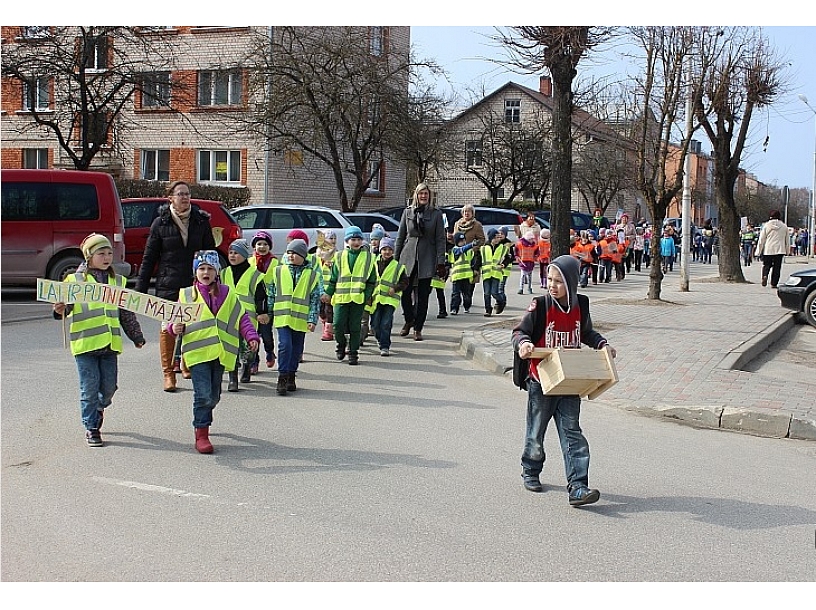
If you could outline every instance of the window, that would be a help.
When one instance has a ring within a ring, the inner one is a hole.
[[[241,151],[214,150],[200,150],[199,155],[198,182],[217,182],[240,183],[241,179]]]
[[[109,42],[107,37],[103,36],[89,37],[84,39],[83,55],[82,59],[83,65],[86,70],[105,70],[108,66],[108,58]]]
[[[478,167],[482,166],[482,140],[471,140],[466,142],[466,167]]]
[[[46,77],[35,77],[23,82],[23,103],[22,108],[26,111],[41,111],[50,109],[50,80]]]
[[[49,26],[22,26],[22,37],[28,39],[44,38],[48,37],[50,33]]]
[[[23,163],[22,165],[23,169],[48,169],[48,148],[40,148],[38,149],[23,149]]]
[[[377,57],[382,56],[384,51],[384,26],[373,26],[369,28],[370,32],[370,54]]]
[[[164,149],[154,150],[146,149],[141,151],[141,176],[143,180],[160,181],[170,181],[170,153],[169,149]]]
[[[169,107],[170,103],[170,72],[158,72],[145,74],[142,79],[142,107],[146,108],[163,107]]]
[[[520,99],[513,100],[509,100],[505,100],[505,122],[510,123],[520,123]]]
[[[375,159],[369,160],[367,171],[367,177],[371,178],[366,190],[367,195],[368,194],[382,193],[384,190],[384,186],[382,182],[383,172],[383,163],[382,159],[379,158]]]
[[[199,71],[198,102],[199,106],[228,105],[240,105],[242,98],[242,83],[240,71]]]

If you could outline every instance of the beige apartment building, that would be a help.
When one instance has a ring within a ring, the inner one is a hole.
[[[252,203],[263,203],[265,193],[270,202],[322,205],[339,209],[340,201],[334,177],[328,167],[295,148],[268,151],[263,137],[237,129],[233,117],[264,101],[250,84],[251,75],[243,62],[270,36],[275,36],[275,27],[152,26],[140,29],[135,40],[99,39],[96,48],[83,56],[87,68],[100,71],[115,69],[118,58],[128,57],[128,50],[120,47],[130,44],[164,50],[166,59],[146,67],[145,78],[120,112],[120,120],[103,136],[107,141],[89,169],[108,172],[123,178],[165,181],[180,179],[193,183],[250,188]],[[47,74],[32,74],[25,82],[4,76],[2,80],[2,168],[74,168],[74,164],[49,130],[32,124],[33,108],[42,116],[59,112],[63,79]],[[404,164],[390,159],[385,151],[368,166],[374,177],[359,206],[362,210],[405,203],[406,171]],[[372,54],[383,55],[392,52],[408,57],[410,41],[409,26],[359,26],[360,45],[367,45]],[[3,53],[15,45],[45,45],[55,26],[2,26]],[[350,191],[354,188],[349,177],[346,187]]]

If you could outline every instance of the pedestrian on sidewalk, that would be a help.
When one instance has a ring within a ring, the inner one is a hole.
[[[316,255],[322,275],[322,286],[327,285],[330,278],[332,269],[337,251],[336,246],[336,235],[333,229],[318,230]],[[321,341],[334,341],[333,324],[333,305],[330,301],[325,303],[321,299],[320,306],[319,317],[323,326],[321,337]]]
[[[401,303],[405,322],[400,332],[400,336],[407,336],[413,327],[415,341],[423,341],[422,332],[427,317],[428,303],[431,287],[431,281],[434,275],[447,278],[446,259],[446,233],[442,213],[431,200],[430,188],[424,183],[419,183],[415,189],[411,205],[403,212],[395,244],[395,258],[405,267],[410,279],[409,288],[403,292]]]
[[[379,253],[376,263],[377,282],[371,304],[366,307],[371,317],[371,325],[380,351],[380,355],[384,357],[390,356],[391,338],[394,311],[400,302],[401,293],[408,287],[409,280],[404,266],[393,257],[395,239],[385,236],[380,242]]]
[[[271,250],[273,243],[271,235],[262,230],[255,233],[251,241],[251,245],[253,249],[253,255],[249,260],[250,266],[254,267],[263,274],[263,282],[266,287],[273,279],[274,268],[279,264],[278,258],[272,254]],[[258,321],[258,331],[262,341],[265,352],[266,366],[270,369],[274,367],[276,362],[273,328],[271,312],[267,312],[270,318],[266,323]],[[257,366],[253,365],[251,375],[258,372]],[[260,359],[258,353],[255,360],[259,365]]]
[[[258,330],[260,324],[268,324],[270,320],[268,313],[267,290],[263,274],[257,268],[250,265],[249,260],[252,249],[249,243],[244,239],[236,239],[230,245],[228,251],[228,258],[229,266],[222,272],[222,280],[236,295],[251,319],[254,327]],[[238,392],[239,369],[241,369],[240,383],[250,383],[253,367],[257,373],[257,364],[258,352],[250,350],[246,341],[241,339],[238,356],[235,368],[227,373],[229,379],[227,391],[232,392]]]
[[[645,244],[644,227],[637,226],[634,241],[632,246],[635,270],[637,272],[641,272],[644,252]]]
[[[538,246],[538,236],[531,230],[527,230],[517,241],[514,248],[515,259],[520,270],[520,274],[518,294],[523,294],[525,285],[527,286],[529,294],[533,294],[532,285],[532,276],[539,253]]]
[[[506,306],[506,297],[501,294],[500,285],[504,276],[504,271],[512,262],[513,256],[506,244],[502,243],[503,235],[493,228],[487,231],[488,242],[480,248],[481,265],[480,273],[482,280],[485,308],[484,317],[491,317],[494,311],[493,302],[495,301],[495,313],[500,314]]]
[[[96,302],[68,304],[60,302],[52,304],[54,319],[62,319],[71,315],[70,332],[70,348],[76,362],[79,381],[81,417],[88,446],[101,448],[104,444],[100,432],[104,417],[104,409],[110,405],[118,383],[118,356],[123,351],[121,333],[122,329],[137,348],[144,347],[145,341],[136,314],[108,303]],[[92,233],[81,242],[80,248],[85,260],[74,273],[65,278],[65,282],[84,282],[114,285],[124,289],[126,285],[126,278],[116,274],[113,268],[113,250],[109,239],[103,235]]]
[[[668,271],[673,271],[673,267],[676,251],[676,247],[670,226],[665,226],[663,229],[663,234],[660,240],[660,247],[662,271],[664,274]]]
[[[179,302],[200,304],[202,313],[199,321],[186,324],[178,322],[166,324],[166,330],[174,337],[181,336],[182,355],[190,369],[193,387],[193,424],[195,435],[195,448],[199,453],[208,454],[214,451],[208,435],[213,419],[213,410],[220,401],[222,376],[225,370],[233,370],[236,366],[240,337],[247,341],[250,350],[256,351],[260,344],[260,338],[251,320],[234,291],[218,281],[221,268],[218,253],[215,249],[197,252],[193,260],[195,284],[180,291]]]
[[[539,256],[538,258],[539,266],[540,288],[546,288],[546,281],[547,267],[550,261],[551,255],[551,233],[549,229],[543,228],[540,233],[539,242],[538,240]]]
[[[548,293],[532,300],[525,315],[512,331],[514,354],[513,382],[520,388],[528,391],[525,442],[521,460],[524,489],[534,492],[543,492],[540,476],[546,457],[544,449],[544,436],[550,420],[554,418],[563,454],[569,505],[580,506],[598,501],[601,492],[590,488],[588,479],[590,456],[589,445],[580,427],[581,398],[577,395],[544,395],[537,369],[540,359],[532,357],[535,347],[560,348],[580,348],[582,343],[598,350],[607,345],[607,340],[593,328],[589,310],[589,297],[578,293],[579,263],[573,256],[565,255],[556,258],[550,265],[548,272]],[[610,347],[612,357],[616,356],[616,350]]]
[[[375,256],[368,250],[363,248],[363,233],[357,225],[345,228],[345,237],[346,247],[336,256],[329,281],[320,299],[325,303],[334,302],[334,332],[337,359],[342,361],[348,355],[350,365],[357,365],[359,361],[359,348],[361,341],[361,323],[365,304],[370,303],[376,283]]]
[[[452,284],[452,289],[450,309],[452,315],[458,315],[460,306],[464,308],[464,313],[469,313],[471,307],[474,287],[479,270],[481,266],[480,251],[475,246],[475,242],[466,243],[466,235],[460,232],[455,235],[454,239],[455,245],[449,253],[450,276]]]
[[[313,332],[317,324],[322,288],[322,273],[309,258],[307,243],[301,239],[294,239],[286,245],[285,261],[276,267],[272,282],[269,287],[268,308],[274,312],[274,325],[278,335],[278,368],[279,374],[276,387],[276,394],[281,395],[296,391],[296,376],[303,354],[306,332]]]
[[[761,285],[766,287],[770,276],[771,288],[776,289],[779,281],[783,259],[788,250],[788,228],[782,220],[779,210],[772,210],[769,215],[769,221],[764,224],[760,232],[757,250],[763,261]]]

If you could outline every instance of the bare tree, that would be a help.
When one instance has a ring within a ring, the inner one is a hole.
[[[577,72],[578,63],[587,51],[608,38],[611,29],[585,26],[516,26],[495,38],[505,46],[510,56],[508,65],[533,73],[549,72],[552,77],[554,105],[552,119],[551,145],[552,163],[552,211],[551,215],[552,239],[552,251],[555,256],[569,253],[569,238],[572,183],[572,131],[573,97],[572,84]]]
[[[754,111],[770,105],[781,91],[782,62],[776,58],[767,41],[756,28],[732,27],[716,29],[716,34],[712,35],[713,28],[701,28],[701,40],[710,42],[701,45],[704,85],[698,90],[694,100],[694,110],[697,118],[712,144],[714,164],[714,182],[719,215],[720,255],[718,259],[720,278],[725,281],[745,282],[740,262],[740,216],[735,198],[735,184],[740,172],[739,165],[747,143],[749,125]]]
[[[465,146],[458,149],[458,163],[470,174],[477,178],[489,192],[494,206],[498,206],[499,191],[505,189],[505,205],[509,205],[515,198],[529,190],[539,191],[549,182],[550,166],[548,146],[548,125],[541,119],[527,119],[524,124],[505,121],[504,115],[491,110],[479,116],[478,121],[480,126],[470,132]]]
[[[389,142],[389,134],[404,122],[399,115],[405,110],[410,68],[409,54],[395,51],[396,47],[379,38],[375,42],[366,27],[283,27],[274,27],[273,39],[262,38],[247,63],[255,77],[252,83],[258,102],[248,113],[244,127],[268,137],[273,150],[294,150],[307,153],[312,160],[330,169],[334,178],[342,211],[354,211],[378,172]]]
[[[683,168],[693,132],[684,134],[679,122],[685,99],[687,62],[692,51],[693,29],[688,27],[658,26],[629,28],[629,32],[641,54],[637,59],[643,62],[642,76],[635,79],[632,93],[635,116],[632,125],[631,138],[637,151],[636,186],[643,196],[655,227],[650,246],[652,253],[659,252],[660,228],[666,215],[667,208],[683,187]],[[648,299],[660,300],[663,275],[660,265],[651,265]],[[680,133],[680,144],[674,147],[670,142]]]
[[[157,94],[157,88],[165,85],[170,88],[169,74],[175,58],[175,45],[164,38],[146,35],[144,27],[86,26],[70,27],[45,26],[34,28],[38,32],[27,32],[22,27],[21,36],[11,42],[4,39],[2,58],[2,76],[21,85],[24,106],[29,113],[30,122],[11,122],[23,133],[44,128],[53,134],[62,150],[78,170],[87,170],[102,150],[117,154],[128,130],[137,124],[122,111],[132,104],[137,91],[153,96],[157,104],[165,103]],[[53,90],[53,101],[44,106],[42,98]],[[183,84],[173,83],[176,93],[183,90]],[[167,81],[159,81],[159,75],[166,75]]]
[[[617,143],[599,142],[591,142],[581,146],[574,168],[574,184],[584,200],[588,212],[592,213],[595,208],[600,208],[604,214],[611,203],[616,200],[621,192],[634,188],[635,182],[634,166],[628,155],[629,151]]]

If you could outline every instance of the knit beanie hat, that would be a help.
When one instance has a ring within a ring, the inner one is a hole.
[[[363,234],[361,229],[356,226],[350,226],[345,229],[345,240],[347,241],[351,238],[363,238]]]
[[[323,229],[322,232],[326,240],[336,240],[336,235],[333,229]]]
[[[307,233],[300,229],[294,229],[289,232],[287,237],[290,239],[299,239],[304,241],[308,247],[309,239]]]
[[[494,228],[490,228],[487,232],[487,239],[488,241],[492,241],[494,237],[498,234],[498,231]]]
[[[550,230],[545,228],[541,230],[541,234],[540,234],[542,238],[550,238],[551,234]]]
[[[308,255],[308,247],[305,241],[301,239],[293,239],[286,247],[286,251],[287,253],[291,252],[297,254],[303,258],[306,259]]]
[[[251,247],[249,243],[244,239],[236,239],[230,244],[229,249],[239,254],[245,258],[249,258],[251,251]]]
[[[257,242],[262,240],[267,242],[271,248],[272,244],[273,246],[273,241],[271,236],[267,231],[260,231],[256,232],[251,241],[251,246],[254,248]]]
[[[195,273],[201,264],[206,264],[215,268],[217,273],[220,274],[221,268],[220,260],[217,251],[213,250],[200,250],[194,255],[193,262],[193,272]]]
[[[385,248],[389,248],[393,250],[395,246],[395,240],[390,237],[383,237],[380,242],[380,250]]]
[[[535,233],[532,231],[526,231],[524,235],[524,239],[528,242],[534,242],[535,240]]]
[[[111,244],[108,238],[103,235],[96,233],[92,233],[83,240],[80,246],[83,255],[86,260],[90,260],[94,253],[103,247],[112,248]]]
[[[385,236],[385,232],[384,228],[381,224],[375,223],[372,227],[370,234],[370,239],[381,239]]]

